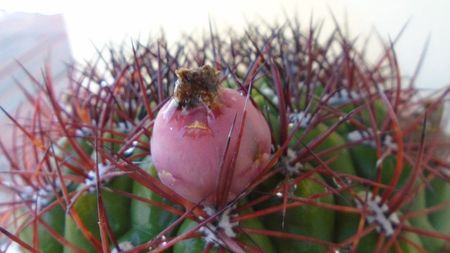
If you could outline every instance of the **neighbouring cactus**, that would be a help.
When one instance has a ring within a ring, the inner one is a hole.
[[[30,75],[30,82],[35,84],[37,96],[27,96],[35,110],[16,119],[4,111],[16,128],[12,144],[0,142],[0,147],[9,165],[0,183],[11,198],[2,203],[1,215],[2,251],[15,242],[24,251],[52,253],[73,252],[444,252],[450,251],[450,141],[442,122],[449,87],[430,95],[424,95],[413,85],[404,85],[392,47],[388,47],[378,60],[369,65],[363,53],[370,48],[357,49],[337,28],[323,43],[319,43],[319,27],[311,26],[304,34],[296,20],[289,20],[285,26],[250,26],[245,34],[231,33],[223,36],[213,32],[204,38],[183,37],[171,46],[162,37],[148,44],[136,43],[128,52],[126,46],[101,53],[95,63],[74,67],[70,74],[71,83],[62,94],[55,94],[48,67],[42,83]]]

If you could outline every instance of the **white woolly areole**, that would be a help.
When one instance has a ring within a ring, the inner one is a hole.
[[[262,87],[260,90],[261,93],[267,96],[272,97],[270,96],[275,96],[275,94],[274,90],[268,87]]]
[[[289,114],[289,123],[297,125],[302,128],[306,128],[310,122],[312,117],[312,115],[311,114],[306,112],[300,111],[301,112],[296,112]]]
[[[118,253],[124,251],[130,250],[134,248],[134,245],[129,241],[122,241],[124,242],[120,242],[118,246],[119,246],[120,250],[120,252],[117,248],[113,248],[111,251],[111,253]]]
[[[386,149],[378,160],[376,161],[375,168],[379,168],[382,164],[385,159],[393,152],[391,151],[397,151],[398,147],[394,140],[392,136],[388,134],[385,134],[382,139],[384,139],[382,143],[384,148]],[[358,131],[356,130],[349,133],[348,132],[347,138],[349,141],[356,142],[361,142],[370,146],[374,148],[376,147],[375,141],[372,138],[373,135],[370,132],[366,131]]]
[[[333,105],[336,106],[340,105],[345,104],[352,101],[361,99],[361,96],[357,93],[354,91],[349,92],[348,90],[344,89],[342,89],[333,94],[327,101],[329,105]]]
[[[120,121],[116,122],[115,127],[115,131],[117,132],[124,133],[126,134],[131,132],[135,127],[135,125],[139,124],[140,120],[136,118],[136,119],[128,121]],[[139,106],[136,100],[131,100],[131,102],[124,105],[124,110],[128,111],[129,110],[135,111]]]
[[[355,200],[357,208],[362,209],[366,208],[367,212],[366,219],[369,224],[377,224],[376,228],[377,232],[382,233],[388,237],[394,234],[395,228],[400,222],[399,218],[397,214],[393,212],[388,216],[389,208],[386,203],[382,203],[381,197],[377,195],[373,197],[373,194],[369,192],[361,192],[357,194],[361,199],[356,198]]]
[[[91,128],[86,127],[82,127],[75,130],[75,136],[78,137],[84,137],[92,135],[93,132]]]
[[[272,99],[272,101],[274,104],[278,104],[279,100],[274,91],[274,90],[268,87],[264,87],[260,89],[260,92],[264,95]]]
[[[0,252],[12,253],[16,253],[23,252],[22,250],[23,250],[18,244],[14,242],[10,242],[9,240],[5,242],[6,241],[2,238],[0,246]]]
[[[373,136],[370,132],[366,131],[360,131],[356,130],[349,133],[348,132],[347,138],[349,141],[356,142],[361,142],[370,146],[374,147],[376,146],[375,142],[372,137]],[[383,136],[383,143],[382,143],[384,147],[389,149],[395,151],[399,148],[398,147],[394,140],[392,136],[388,134],[387,134]]]
[[[138,106],[138,104],[136,100],[132,99],[133,100],[129,100],[125,103],[122,103],[121,106],[123,106],[124,111],[132,111],[136,110],[136,109]]]
[[[283,157],[284,168],[283,172],[288,176],[290,177],[293,176],[300,174],[300,172],[304,167],[304,165],[298,162],[293,165],[290,165],[290,161],[294,160],[297,156],[296,152],[293,149],[289,148],[288,148],[286,152],[286,156]]]
[[[390,135],[386,135],[384,136],[384,140],[383,142],[384,146],[390,149],[395,151],[395,149],[396,151],[398,147],[397,145],[394,141],[392,136]]]
[[[86,179],[84,181],[84,185],[89,186],[89,191],[91,192],[95,190],[95,186],[97,179],[96,173],[95,170],[90,170],[87,175]],[[108,169],[109,169],[110,165],[109,163],[105,164],[100,164],[102,163],[98,164],[98,171],[100,178],[105,174]]]
[[[51,184],[48,184],[36,190],[33,187],[29,186],[24,186],[21,190],[20,194],[23,199],[27,200],[31,200],[35,205],[36,210],[40,210],[47,205],[51,201],[54,196],[54,192]],[[60,189],[61,185],[59,181],[55,181],[55,187],[56,189]]]
[[[349,141],[356,142],[361,142],[361,141],[365,144],[375,147],[375,143],[372,139],[371,141],[371,135],[369,132],[365,131],[360,131],[356,130],[347,134],[347,138]]]
[[[217,237],[217,232],[222,231],[229,237],[233,238],[238,235],[234,232],[234,227],[238,226],[239,222],[231,222],[231,217],[230,213],[234,208],[234,206],[228,208],[221,214],[217,218],[217,222],[212,223],[208,223],[201,227],[199,230],[204,236],[205,241],[209,244],[217,245],[223,245],[222,241]],[[207,206],[204,210],[208,215],[213,216],[216,214],[216,210]]]

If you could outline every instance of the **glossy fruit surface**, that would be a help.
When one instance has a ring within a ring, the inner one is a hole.
[[[215,205],[219,182],[224,179],[225,174],[230,175],[231,183],[227,196],[227,200],[231,200],[240,194],[250,182],[255,179],[268,162],[271,145],[271,135],[268,125],[260,112],[243,96],[233,89],[218,87],[215,104],[209,106],[202,103],[191,107],[180,107],[180,102],[173,98],[165,104],[159,112],[154,124],[153,133],[151,141],[151,152],[160,180],[183,197],[195,203],[202,202],[206,205]]]

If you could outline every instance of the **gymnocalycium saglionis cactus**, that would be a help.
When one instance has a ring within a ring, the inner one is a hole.
[[[371,48],[357,48],[354,40],[343,35],[339,27],[324,39],[319,26],[301,28],[297,20],[290,20],[283,26],[249,26],[245,33],[229,32],[224,35],[213,31],[202,38],[185,36],[175,43],[168,43],[163,36],[147,43],[139,43],[99,52],[98,59],[84,66],[74,66],[69,73],[70,84],[62,94],[56,94],[48,67],[44,70],[43,81],[29,75],[36,95],[24,90],[34,110],[17,117],[3,110],[16,128],[12,143],[1,142],[0,147],[10,167],[4,169],[0,187],[12,198],[3,201],[1,212],[2,252],[14,244],[24,251],[52,253],[87,252],[423,252],[445,252],[450,250],[450,140],[444,129],[444,107],[449,87],[426,95],[414,86],[415,77],[402,78],[392,44],[382,44],[385,49],[377,61],[368,63],[364,53]]]

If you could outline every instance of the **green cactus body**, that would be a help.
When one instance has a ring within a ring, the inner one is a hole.
[[[130,199],[122,196],[120,196],[105,189],[102,193],[105,210],[113,234],[118,238],[126,232],[130,224],[129,220],[130,204]],[[84,224],[94,236],[100,239],[100,231],[98,221],[97,192],[85,192],[80,196],[72,207],[78,214]],[[67,215],[65,223],[65,236],[67,240],[89,252],[96,252],[96,251],[82,233],[73,219],[68,216]],[[131,187],[131,179],[127,176],[120,176],[107,183],[106,187],[113,189],[129,192]],[[64,253],[73,252],[69,249],[65,248]]]
[[[344,241],[354,235],[357,231],[360,220],[360,215],[356,213],[340,212],[336,212],[335,241],[338,242]],[[336,202],[340,205],[344,206],[355,207],[354,197],[348,192],[344,192],[335,197]],[[365,189],[358,185],[354,185],[356,186],[352,186],[353,195],[354,194],[365,191]]]
[[[333,169],[334,171],[351,175],[356,174],[355,170],[351,161],[351,156],[347,148],[342,148],[331,153],[331,155],[324,155],[319,157],[324,161],[328,159],[333,159],[333,161],[329,163],[329,167]],[[289,146],[295,150],[304,148],[303,145],[306,145],[317,138],[323,133],[327,131],[329,127],[326,123],[321,123],[305,132],[306,129],[302,126],[298,129],[291,141]],[[255,101],[264,113],[266,111],[266,116],[272,129],[273,137],[276,143],[280,143],[280,136],[276,133],[280,133],[280,122],[278,112],[276,109],[269,105],[267,101],[261,96],[263,95],[255,93]],[[313,151],[316,153],[329,149],[345,145],[347,141],[336,131],[334,131],[323,140]],[[320,165],[319,161],[312,161],[311,165]],[[320,95],[321,89],[317,89]],[[290,131],[291,129],[296,126],[290,126]],[[301,139],[301,143],[297,142]]]
[[[346,116],[354,110],[360,110],[357,112],[355,112],[353,119],[357,121],[361,125],[368,127],[372,126],[370,115],[367,109],[363,106],[366,106],[360,98],[353,99],[353,101],[348,98],[349,100],[342,104],[332,105],[336,109],[343,115],[340,116]],[[382,127],[384,122],[388,117],[388,113],[385,106],[382,101],[376,100],[371,102],[371,104],[376,121],[375,120],[375,125],[378,129]],[[343,136],[346,136],[349,132],[362,130],[349,121],[345,121],[338,127],[336,131]],[[338,118],[330,120],[326,120],[326,124],[331,125],[337,122],[340,119]],[[364,107],[362,109],[358,106]]]
[[[361,239],[359,243],[357,248],[357,252],[376,252],[378,242],[380,235],[376,232],[372,232]],[[398,242],[402,252],[409,253],[416,253],[420,252],[415,247],[403,240],[393,239]],[[422,246],[420,238],[416,234],[410,233],[401,233],[400,236],[404,237],[411,241],[420,247]],[[391,253],[395,253],[397,252],[393,246],[386,252]],[[386,238],[384,243],[381,245],[382,247],[386,245],[386,240],[388,240],[391,238]]]
[[[259,109],[263,114],[268,122],[269,125],[271,129],[272,137],[274,139],[275,143],[280,143],[280,121],[278,109],[275,107],[275,104],[270,104],[263,95],[255,90],[252,90],[252,96],[253,100]],[[261,90],[267,89],[267,83],[263,82],[257,87]]]
[[[333,161],[328,164],[335,172],[344,173],[351,175],[355,175],[355,170],[352,163],[350,154],[347,149],[343,148],[333,152],[329,155],[320,156],[321,160],[325,162],[328,159],[333,159]],[[304,129],[300,129],[296,134],[292,142],[296,142],[296,139],[303,138],[302,142],[306,145],[325,132],[329,128],[324,124],[319,124],[306,133],[304,131]],[[312,150],[316,153],[332,148],[342,146],[345,144],[345,140],[337,132],[333,132],[323,140],[323,142],[314,149]],[[314,161],[310,163],[313,165],[322,165],[318,162]],[[305,133],[307,135],[303,137]]]
[[[135,245],[140,245],[152,239],[156,236],[169,225],[176,220],[177,216],[167,211],[144,202],[132,198],[130,211],[131,217],[131,229],[118,241],[128,241]],[[133,184],[132,193],[137,196],[166,204],[171,204],[167,200],[138,183],[134,182]],[[151,161],[151,157],[148,157],[141,161],[140,166],[153,176],[157,178],[157,173]]]
[[[95,194],[91,193],[85,193],[78,199],[76,204],[73,207],[76,211],[87,228],[99,239],[99,234],[97,208],[97,199]],[[76,245],[78,245],[83,249],[89,252],[95,252],[95,250],[90,244],[79,229],[76,223],[69,216],[66,218],[65,229],[65,236],[67,240]],[[63,251],[66,253],[72,252],[68,247]]]
[[[376,153],[376,149],[370,145],[364,144],[359,144],[350,148],[350,153],[358,176],[375,181],[377,180],[377,165],[378,159]],[[396,170],[396,165],[397,161],[395,155],[389,155],[383,159],[381,170],[381,184],[389,185],[393,177]],[[400,189],[410,178],[412,168],[410,164],[405,164],[404,166],[398,182],[395,188]]]
[[[134,246],[136,246],[143,243],[143,242],[147,242],[149,239],[147,238],[151,238],[150,234],[147,232],[143,226],[142,227],[136,226],[132,226],[124,235],[119,238],[118,243],[129,243]]]
[[[378,129],[382,127],[384,121],[389,118],[386,106],[381,100],[377,99],[377,100],[370,102],[370,104],[372,107],[373,113],[376,120],[375,122]],[[359,113],[357,114],[357,118],[363,125],[367,126],[371,126],[371,121],[369,112],[365,109],[364,109]]]
[[[450,184],[447,182],[439,178],[435,178],[435,179],[431,181],[429,187],[426,188],[426,207],[430,208],[436,205],[446,202],[450,202]],[[450,216],[449,218],[450,211],[450,207],[449,205],[439,210],[428,215],[429,220],[433,227],[438,231],[443,233],[450,234]]]
[[[192,238],[180,241],[173,248],[173,253],[184,253],[203,252],[206,246],[206,242],[200,237],[195,237],[197,238]],[[179,235],[183,234],[187,232],[191,229],[195,227],[198,223],[194,221],[188,219],[183,222],[179,228],[177,233]],[[217,250],[213,248],[212,252],[217,252]]]
[[[80,168],[81,166],[81,159],[82,159],[71,144],[67,137],[61,137],[58,141],[54,148],[55,156],[63,160],[58,162],[60,167],[63,174],[77,174],[69,168],[71,167]],[[90,142],[86,139],[82,138],[79,138],[76,140],[80,147],[87,156],[90,157],[94,149]]]
[[[423,210],[426,206],[427,202],[426,197],[426,192],[423,190],[419,190],[415,197],[408,206],[405,207],[405,211],[412,212]],[[435,230],[435,229],[430,221],[428,216],[424,215],[422,215],[415,217],[411,218],[409,221],[413,226],[427,230],[431,230],[431,231]],[[431,252],[437,252],[441,249],[444,244],[444,241],[431,237],[421,237],[422,243],[427,250]]]
[[[408,232],[402,232],[401,235],[414,243],[420,247],[424,247],[422,245],[422,242],[420,238],[417,234]],[[421,252],[418,250],[413,246],[407,242],[405,241],[400,241],[400,246],[404,253],[405,252],[412,253]],[[408,226],[411,225],[407,220],[404,224]],[[394,252],[396,251],[394,250],[390,250]]]
[[[266,253],[275,253],[276,251],[272,242],[269,237],[263,235],[253,234],[243,234],[239,235],[239,237],[243,242],[262,251]],[[240,222],[239,226],[245,228],[265,229],[263,224],[260,220],[256,218],[251,218],[253,219],[248,219],[241,222]],[[247,209],[244,213],[249,213],[253,211],[252,209]]]
[[[56,147],[55,152],[60,152],[60,155],[67,157],[67,154],[73,155],[73,157],[78,157],[74,148],[71,144],[67,137],[61,137],[56,144]],[[75,140],[80,146],[80,148],[87,154],[91,154],[94,149],[91,143],[87,138],[79,137]]]
[[[63,246],[51,235],[43,225],[39,224],[37,226],[37,235],[39,243],[39,249],[43,252],[54,253],[58,253],[62,252]],[[62,236],[64,235],[64,227],[65,213],[62,207],[57,205],[51,209],[43,214],[42,213],[41,219],[56,232]],[[33,224],[29,224],[19,236],[26,242],[31,245],[33,244]]]
[[[264,223],[266,227],[273,230],[280,231],[307,236],[326,241],[333,241],[334,233],[335,212],[330,210],[305,204],[301,206],[287,209],[285,217],[283,217],[281,212],[264,217]],[[275,238],[274,240],[279,252],[325,252],[327,247],[320,245],[311,243],[304,241]],[[324,181],[319,175],[315,175],[314,178],[309,178],[299,182],[295,191],[295,196],[308,198],[313,195],[324,193],[326,191],[322,184]],[[334,203],[334,197],[330,195],[316,199],[317,202],[332,204]],[[281,224],[285,224],[283,229]]]

